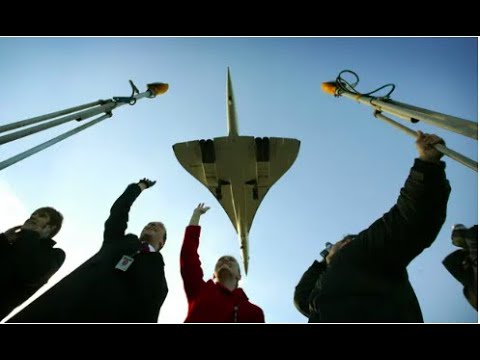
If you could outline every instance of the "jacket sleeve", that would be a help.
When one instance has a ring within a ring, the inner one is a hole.
[[[295,288],[294,297],[294,304],[298,311],[308,318],[310,317],[309,302],[310,295],[315,286],[316,282],[322,275],[326,269],[326,264],[323,260],[322,262],[315,261],[307,270],[303,275],[299,282]]]
[[[426,248],[430,246],[437,236],[446,218],[446,211],[450,190],[450,186],[445,174],[445,162],[437,164],[425,162],[415,158],[415,162],[395,204],[390,210],[368,228],[360,233],[355,241],[366,251],[371,259],[388,266],[395,265],[405,267]]]
[[[128,216],[131,206],[141,192],[140,187],[136,184],[130,184],[119,198],[115,202],[111,208],[109,217],[105,223],[104,236],[104,243],[115,241],[123,237],[127,228]]]
[[[203,271],[201,267],[201,262],[198,253],[199,239],[201,230],[201,226],[189,225],[186,229],[180,256],[180,268],[186,294],[189,301],[194,298],[205,283],[203,279]]]

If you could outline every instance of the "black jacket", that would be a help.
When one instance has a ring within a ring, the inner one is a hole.
[[[136,235],[130,234],[125,235],[130,207],[141,192],[138,184],[131,184],[112,206],[110,216],[105,224],[104,241],[100,251],[18,314],[8,321],[13,322],[80,322],[85,323],[102,322],[157,322],[160,309],[166,297],[168,290],[164,273],[164,264],[162,255],[158,252],[142,252],[143,245]],[[126,272],[114,268],[125,254],[133,257],[134,261]]]
[[[329,264],[315,262],[306,272],[295,289],[294,302],[303,314],[309,317],[309,322],[424,322],[417,298],[409,281],[406,269],[408,264],[435,240],[446,218],[446,208],[451,186],[445,176],[445,163],[433,164],[416,159],[404,186],[401,190],[397,202],[390,210],[337,252]]]
[[[57,243],[51,239],[40,239],[37,233],[29,231],[21,231],[16,241],[10,244],[4,233],[0,234],[0,319],[4,318],[13,310],[29,298],[41,287],[46,283],[51,276],[57,272],[64,262],[65,258],[65,252],[58,248],[52,248]]]

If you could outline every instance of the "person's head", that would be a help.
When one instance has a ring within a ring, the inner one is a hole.
[[[326,258],[327,263],[329,263],[336,252],[342,248],[350,242],[357,236],[355,235],[350,234],[348,235],[347,235],[341,240],[335,243],[330,250]]]
[[[167,234],[166,229],[163,223],[159,222],[151,222],[145,226],[142,231],[140,236],[140,240],[147,242],[151,245],[158,251],[163,248],[167,238]]]
[[[21,228],[23,230],[27,230],[35,232],[39,234],[41,238],[52,238],[60,231],[63,221],[63,217],[61,213],[51,207],[43,207],[34,211],[29,218],[25,222]]]
[[[236,283],[235,288],[238,287],[238,283],[241,278],[240,266],[238,262],[233,256],[226,255],[219,258],[215,266],[213,277],[215,281],[222,283],[229,282],[233,280]]]

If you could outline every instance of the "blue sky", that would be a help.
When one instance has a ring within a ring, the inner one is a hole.
[[[101,99],[130,95],[129,78],[143,91],[147,83],[159,81],[171,84],[169,91],[158,98],[141,100],[134,106],[124,106],[114,111],[114,117],[0,172],[0,232],[23,222],[31,211],[48,204],[65,215],[64,227],[55,239],[68,255],[65,264],[38,295],[74,269],[98,250],[102,242],[103,224],[113,203],[128,184],[145,177],[157,180],[157,185],[141,194],[132,208],[128,231],[139,234],[146,222],[160,220],[166,224],[169,238],[163,252],[170,291],[160,313],[159,323],[182,322],[186,315],[187,305],[179,270],[179,255],[185,227],[196,204],[204,202],[213,208],[201,219],[202,230],[200,254],[206,278],[210,277],[217,258],[227,253],[241,259],[237,236],[227,216],[211,194],[182,168],[173,154],[172,145],[178,142],[223,136],[227,133],[225,94],[226,68],[230,65],[241,135],[287,137],[301,140],[300,152],[292,168],[273,186],[257,212],[250,234],[250,268],[241,285],[252,301],[264,309],[267,323],[303,323],[307,321],[293,306],[293,291],[300,277],[322,249],[326,241],[335,242],[346,234],[362,231],[393,205],[417,154],[413,139],[373,117],[371,109],[348,99],[330,97],[320,90],[320,83],[334,79],[341,70],[351,69],[360,75],[359,90],[366,92],[390,82],[397,86],[392,99],[475,121],[478,117],[478,38],[0,38],[0,125]],[[452,186],[447,219],[436,241],[409,265],[410,279],[417,294],[426,322],[477,322],[477,314],[464,299],[461,286],[443,267],[441,262],[454,248],[450,241],[451,226],[458,222],[470,226],[478,223],[478,192],[477,173],[447,158],[447,177]],[[442,136],[450,148],[478,160],[477,141],[422,123],[408,126]],[[72,123],[2,146],[0,156],[2,160],[76,126]]]

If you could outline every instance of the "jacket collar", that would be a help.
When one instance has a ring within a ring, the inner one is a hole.
[[[243,289],[238,287],[232,291],[231,291],[220,283],[219,282],[215,282],[211,279],[208,281],[211,282],[218,288],[223,292],[230,294],[234,296],[243,300],[248,300],[248,298]]]
[[[23,232],[22,237],[26,238],[24,239],[29,239],[34,242],[43,247],[53,247],[56,245],[56,241],[50,238],[40,238],[38,234],[38,233],[30,231],[21,231]]]

